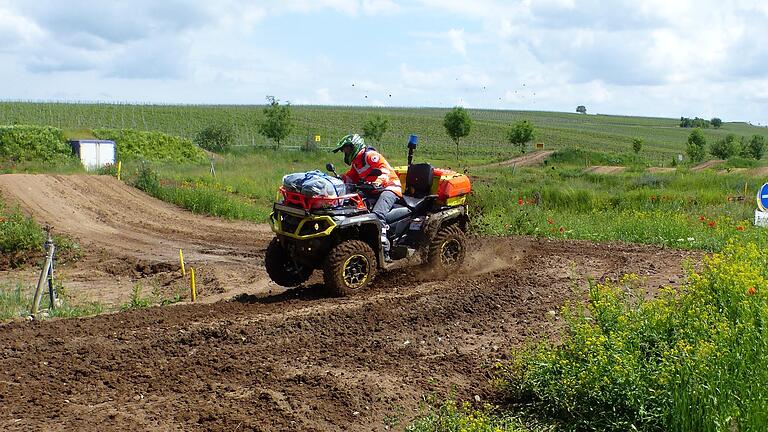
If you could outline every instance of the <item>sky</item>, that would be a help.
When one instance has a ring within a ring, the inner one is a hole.
[[[182,104],[265,104],[267,94],[296,105],[409,106],[452,107],[574,112],[578,105],[585,105],[588,113],[669,117],[703,117],[768,125],[768,1],[583,0],[278,0],[248,1],[138,0],[126,1],[0,0],[0,100],[69,101]]]

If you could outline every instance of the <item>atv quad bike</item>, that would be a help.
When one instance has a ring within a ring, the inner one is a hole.
[[[466,252],[465,232],[469,223],[465,199],[470,190],[469,178],[452,171],[433,168],[429,163],[411,164],[416,139],[413,135],[409,144],[408,166],[395,168],[404,186],[404,195],[385,218],[389,227],[387,235],[391,245],[389,255],[391,262],[387,262],[381,243],[382,223],[371,211],[376,197],[376,185],[361,183],[349,188],[348,193],[340,196],[307,196],[281,187],[270,218],[271,226],[276,235],[267,248],[265,259],[266,270],[272,280],[279,285],[289,287],[296,286],[308,280],[314,270],[322,270],[326,287],[335,295],[343,296],[364,289],[374,278],[377,271],[415,263],[410,257],[417,254],[423,263],[435,270],[447,272],[456,270],[463,262]],[[338,177],[331,163],[325,167]]]

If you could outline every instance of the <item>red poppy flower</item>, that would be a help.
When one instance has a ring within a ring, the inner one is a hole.
[[[518,200],[518,204],[521,205],[525,204],[524,203],[524,202],[523,198],[519,198]]]
[[[564,227],[561,226],[559,229],[560,233],[564,233],[565,230]]]
[[[550,218],[548,218],[547,221],[548,225],[549,223],[550,225],[554,223],[554,221]]]
[[[747,292],[748,292],[749,295],[754,295],[756,293],[756,289],[754,287],[750,287]]]
[[[742,231],[744,230],[744,226],[737,226],[736,229],[738,231]]]
[[[701,221],[705,221],[706,219],[706,217],[702,215],[700,217],[699,215],[699,220]]]
[[[716,222],[714,221],[710,221],[709,220],[708,225],[710,228],[714,228],[716,224]]]

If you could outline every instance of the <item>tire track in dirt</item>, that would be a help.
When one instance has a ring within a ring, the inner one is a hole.
[[[94,430],[384,430],[388,427],[401,428],[418,413],[422,397],[433,392],[444,397],[454,387],[459,398],[489,397],[487,367],[529,339],[556,338],[562,322],[553,314],[566,300],[582,298],[586,278],[605,280],[633,271],[647,277],[650,292],[661,283],[681,282],[680,261],[694,253],[625,244],[597,244],[581,241],[553,241],[524,238],[474,238],[465,269],[443,279],[424,277],[416,268],[383,273],[368,291],[346,298],[326,298],[320,286],[309,286],[270,297],[242,296],[236,301],[148,309],[82,319],[11,323],[0,326],[0,427],[9,430]]]

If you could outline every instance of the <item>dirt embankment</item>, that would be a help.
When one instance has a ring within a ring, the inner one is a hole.
[[[187,265],[195,267],[199,277],[203,299],[217,299],[216,294],[225,294],[229,287],[244,287],[258,284],[261,290],[267,289],[263,267],[264,246],[272,234],[267,225],[244,222],[236,222],[197,215],[151,197],[109,176],[0,174],[0,192],[9,204],[16,203],[39,223],[52,225],[55,232],[68,234],[77,240],[83,251],[83,261],[62,266],[57,273],[65,282],[70,292],[87,299],[113,304],[125,302],[130,295],[134,282],[144,284],[144,291],[159,290],[168,296],[184,291],[187,284],[180,275],[179,252],[182,248]],[[0,280],[19,279],[32,283],[37,278],[35,270],[0,274]]]

